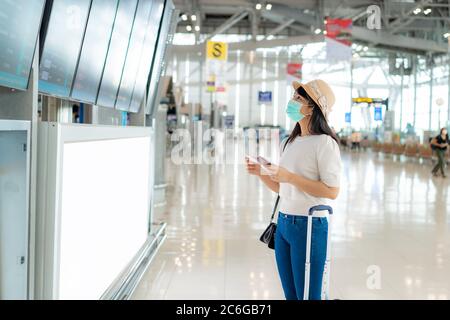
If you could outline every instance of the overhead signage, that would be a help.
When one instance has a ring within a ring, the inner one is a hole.
[[[228,44],[223,42],[207,41],[207,59],[227,61],[228,53]]]
[[[374,120],[377,121],[381,121],[382,119],[382,108],[380,107],[375,107],[374,110]]]
[[[333,60],[350,60],[352,56],[351,40],[352,19],[338,19],[327,18],[325,21],[325,38],[327,54],[327,58]]]
[[[345,113],[345,122],[347,123],[351,123],[351,113],[349,112],[347,113]]]
[[[272,101],[272,91],[258,91],[258,102],[261,103],[271,103]]]

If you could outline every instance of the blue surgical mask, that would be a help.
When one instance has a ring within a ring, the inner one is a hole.
[[[286,110],[287,116],[294,121],[297,122],[303,119],[305,117],[304,116],[300,111],[302,104],[298,101],[292,99],[290,100],[289,101]]]

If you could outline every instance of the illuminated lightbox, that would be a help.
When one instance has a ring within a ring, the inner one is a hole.
[[[44,278],[44,287],[50,288],[39,298],[50,299],[99,299],[133,260],[147,239],[148,234],[152,171],[151,163],[152,143],[151,129],[143,128],[127,128],[100,126],[49,124],[44,123],[42,133],[41,143],[46,143],[47,160],[39,163],[46,165],[47,187],[39,194],[38,207],[43,208],[39,203],[47,201],[47,210],[37,212],[45,228],[38,231],[38,238],[46,238],[42,257],[44,269],[39,271]]]

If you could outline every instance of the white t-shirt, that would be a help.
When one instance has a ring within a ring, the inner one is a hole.
[[[340,183],[341,165],[341,160],[339,146],[330,136],[323,134],[319,135],[299,136],[293,141],[287,144],[285,150],[281,152],[280,165],[290,171],[311,180],[321,181],[330,187],[339,187]],[[279,192],[280,198],[280,204],[279,211],[286,214],[307,216],[310,208],[317,205],[329,205],[330,199],[315,197],[301,191],[294,185],[287,183],[280,183],[280,188]],[[326,217],[328,212],[318,211],[314,213],[314,217]],[[281,151],[285,144],[284,140],[281,145]]]

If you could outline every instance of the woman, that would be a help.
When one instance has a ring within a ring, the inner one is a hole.
[[[275,242],[275,253],[279,274],[286,299],[291,300],[299,300],[303,299],[304,286],[307,216],[309,208],[321,204],[327,204],[329,198],[335,200],[339,192],[341,164],[340,153],[336,136],[327,123],[327,119],[335,100],[334,95],[330,87],[323,80],[314,80],[306,84],[292,82],[295,90],[293,99],[289,101],[286,111],[288,116],[297,123],[287,141],[282,142],[283,151],[280,160],[280,166],[270,165],[268,169],[270,175],[260,170],[260,166],[247,160],[247,169],[249,173],[258,176],[267,187],[280,195],[280,205]],[[316,212],[313,219],[310,283],[309,299],[321,300],[322,280],[326,254],[328,227],[327,212]]]
[[[433,176],[437,177],[437,173],[439,169],[440,170],[443,178],[447,177],[446,176],[444,172],[445,159],[445,155],[449,141],[448,133],[447,132],[446,128],[441,128],[440,133],[437,137],[433,138],[431,142],[432,145],[435,146],[435,150],[438,157],[438,162],[432,171]]]

